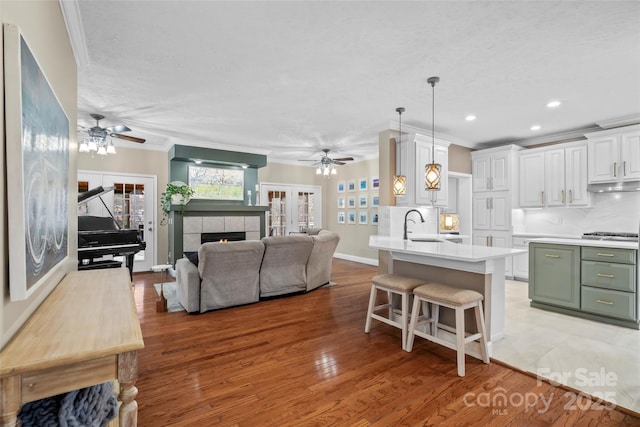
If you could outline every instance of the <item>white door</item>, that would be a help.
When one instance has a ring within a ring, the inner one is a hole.
[[[280,236],[298,232],[308,228],[322,228],[321,216],[322,208],[321,186],[304,186],[281,184],[261,183],[260,188],[260,199],[270,207],[266,217],[266,236]]]
[[[149,271],[155,262],[156,256],[156,208],[156,177],[152,176],[111,174],[96,172],[82,172],[78,173],[79,192],[82,186],[86,186],[90,189],[100,185],[107,187],[113,186],[115,190],[102,196],[100,196],[122,229],[135,229],[139,231],[141,240],[146,243],[146,249],[137,253],[134,257],[133,271]],[[98,199],[94,199],[87,204],[79,214],[109,217],[109,213]]]

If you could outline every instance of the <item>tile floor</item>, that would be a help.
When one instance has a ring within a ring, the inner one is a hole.
[[[505,338],[493,344],[493,358],[522,370],[530,372],[600,398],[636,412],[640,414],[640,331],[596,322],[529,307],[528,284],[524,282],[506,280],[506,319]],[[577,399],[574,403],[579,406],[581,400]]]

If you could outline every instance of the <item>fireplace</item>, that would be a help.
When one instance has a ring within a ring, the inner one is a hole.
[[[215,233],[201,233],[201,244],[212,242],[220,242],[241,241],[246,240],[246,232],[217,232]]]

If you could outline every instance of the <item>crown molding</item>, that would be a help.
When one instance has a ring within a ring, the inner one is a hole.
[[[70,40],[76,63],[78,67],[85,67],[89,65],[89,57],[86,40],[79,9],[79,2],[76,0],[59,0],[62,13]]]
[[[478,144],[471,143],[467,141],[459,139],[449,135],[437,132],[435,132],[434,135],[436,139],[438,139],[449,142],[452,144],[461,146],[472,149],[478,147]],[[403,134],[419,134],[428,136],[432,136],[432,130],[429,130],[410,125],[402,124]],[[399,131],[399,121],[390,120],[388,125],[388,129],[391,130]]]
[[[601,128],[606,129],[636,124],[640,124],[640,113],[634,114],[617,118],[605,120],[598,121],[597,123]]]

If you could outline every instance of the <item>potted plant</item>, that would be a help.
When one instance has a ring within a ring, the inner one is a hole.
[[[180,206],[179,210],[180,214],[184,213],[184,206],[190,199],[194,195],[195,191],[185,183],[180,181],[174,181],[167,184],[166,190],[162,194],[162,208],[164,212],[169,213],[172,204]]]

